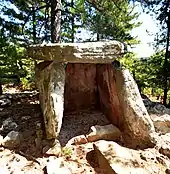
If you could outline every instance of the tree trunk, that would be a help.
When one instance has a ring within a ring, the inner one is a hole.
[[[3,92],[2,89],[2,84],[0,80],[0,94],[1,96]]]
[[[163,103],[166,107],[167,101],[168,87],[168,65],[167,67],[168,61],[169,56],[168,58],[169,54],[168,53],[169,45],[169,41],[170,27],[170,12],[168,12],[168,16],[167,27],[167,39],[166,50],[164,64],[164,94]]]
[[[71,23],[71,28],[72,26],[71,30],[72,28],[71,38],[71,42],[74,43],[74,14],[72,14]],[[74,0],[72,0],[71,3],[71,7],[74,8]]]
[[[33,43],[36,44],[36,18],[35,7],[33,5],[32,9],[33,13]]]
[[[59,42],[60,42],[61,24],[61,0],[51,0],[51,41],[52,43]]]

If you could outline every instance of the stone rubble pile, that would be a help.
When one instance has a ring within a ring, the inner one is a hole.
[[[143,101],[148,112],[149,113],[152,120],[153,121],[156,132],[160,133],[165,134],[170,132],[170,109],[165,107],[165,106],[157,102],[153,102],[149,99],[143,99]]]

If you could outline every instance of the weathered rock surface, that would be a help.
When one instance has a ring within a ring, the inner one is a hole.
[[[11,96],[5,95],[0,95],[0,107],[4,107],[9,106],[12,104],[11,100],[12,100]]]
[[[21,117],[21,119],[22,121],[26,121],[32,118],[30,117],[32,116],[25,116]]]
[[[108,118],[111,122],[113,124],[121,128],[123,123],[123,116],[122,107],[119,98],[117,89],[116,84],[117,83],[115,75],[116,75],[116,69],[110,64],[105,64],[103,65],[97,65],[97,81],[99,97],[101,105],[101,109],[102,109],[104,113]]]
[[[9,132],[5,138],[3,140],[2,145],[5,147],[13,147],[11,148],[18,146],[20,143],[22,139],[22,136],[20,132],[14,131],[10,131],[12,132]]]
[[[146,174],[161,173],[165,173],[165,171],[166,167],[162,165],[161,167],[159,163],[155,163],[153,159],[153,161],[152,165],[146,160],[147,158],[146,156],[145,159],[141,159],[141,155],[140,155],[139,151],[126,148],[121,146],[114,142],[109,142],[101,140],[102,141],[99,141],[94,144],[95,156],[96,157],[100,167],[106,174],[123,174],[121,173],[132,174],[144,173]],[[154,167],[151,166],[154,165]]]
[[[58,140],[53,140],[55,139],[46,141],[46,143],[42,142],[42,144],[46,144],[44,148],[42,149],[42,153],[45,154],[58,156],[61,155],[61,150],[62,152],[61,146]]]
[[[154,130],[154,126],[143,103],[137,86],[133,78],[128,70],[115,68],[111,65],[100,65],[97,68],[99,94],[100,98],[101,106],[106,116],[108,116],[110,121],[115,125],[120,128],[123,133],[124,138],[130,146],[140,145],[145,146],[149,146],[149,144],[152,144],[150,135]]]
[[[3,141],[3,136],[0,135],[0,147],[2,145]]]
[[[116,76],[115,74],[116,79],[117,91],[119,98],[123,111],[123,125],[124,131],[122,132],[126,135],[124,137],[128,144],[132,142],[129,142],[129,136],[131,140],[136,139],[136,143],[140,146],[147,147],[150,145],[152,146],[152,142],[151,144],[152,139],[151,134],[155,131],[153,123],[144,105],[137,86],[133,78],[128,70],[116,70]]]
[[[117,41],[111,41],[107,42],[96,42],[76,43],[66,43],[54,44],[40,45],[30,46],[28,49],[28,55],[36,59],[44,60],[48,61],[55,60],[59,62],[81,63],[110,63],[117,58],[121,56],[124,52],[124,45],[121,43]]]
[[[160,115],[169,114],[170,116],[170,109],[165,107],[165,106],[159,103],[160,102],[155,102],[151,101],[148,97],[147,99],[143,99],[144,104],[147,110],[150,114],[155,114]]]
[[[0,129],[0,131],[5,132],[3,133],[8,133],[13,130],[16,130],[18,126],[16,122],[15,123],[11,117],[10,117],[8,118],[5,120],[4,120],[2,125]]]
[[[155,148],[156,149],[162,154],[170,158],[170,133],[167,133],[162,135],[159,133],[154,133],[156,134],[155,136],[156,142],[157,140]],[[169,166],[170,168],[170,165]]]
[[[153,102],[149,99],[143,99],[143,101],[145,105],[148,112],[149,113],[152,120],[153,121],[156,132],[165,133],[163,134],[168,133],[170,132],[170,109],[165,107],[165,106],[157,102]]]
[[[157,103],[153,103],[154,105],[155,106],[151,107],[149,111],[152,113],[159,114],[163,114],[170,113],[168,110],[170,109],[167,109],[164,105]]]
[[[151,113],[151,118],[154,124],[155,128],[157,132],[165,133],[169,133],[170,131],[170,115],[166,114],[160,116],[156,115],[152,115]]]
[[[161,148],[159,150],[160,153],[170,158],[170,146],[168,145],[165,145],[161,146]]]
[[[68,63],[66,69],[65,91],[64,96],[64,110],[65,112],[79,110],[83,109],[87,109],[96,108],[99,104],[98,100],[99,101],[97,90],[96,73],[96,65],[94,64],[83,64],[75,63],[77,64]]]
[[[64,95],[65,75],[65,69],[63,64],[61,63],[57,63],[54,61],[52,62],[43,62],[37,65],[36,70],[36,75],[38,80],[37,83],[40,93],[40,103],[44,118],[47,139],[51,139],[57,137],[61,127],[62,123],[63,114],[64,106]]]
[[[147,98],[143,99],[143,102],[148,112],[149,112],[150,108],[152,108],[154,106],[153,102],[149,99],[148,98],[146,99]]]
[[[74,137],[69,140],[66,145],[66,146],[75,145],[79,145],[88,143],[88,141],[85,135],[81,135]]]
[[[58,158],[50,157],[46,167],[47,171],[47,174],[71,174],[70,170],[68,168],[64,167],[64,162],[63,164],[64,159],[62,157]]]
[[[90,132],[86,135],[80,135],[75,137],[68,141],[67,146],[71,145],[75,144],[73,145],[78,145],[85,144],[89,142],[94,142],[100,140],[115,140],[113,141],[121,140],[121,137],[122,135],[119,129],[113,125],[111,124],[107,125],[103,125],[105,126],[98,125],[92,126]]]
[[[99,140],[112,140],[117,141],[115,140],[120,140],[121,136],[121,133],[119,129],[113,125],[111,124],[103,126],[97,125],[91,127],[91,132],[87,135],[86,136],[86,137],[88,141],[89,142],[93,142]]]

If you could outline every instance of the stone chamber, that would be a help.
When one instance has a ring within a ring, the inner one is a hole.
[[[38,45],[33,45],[28,48],[28,55],[33,58],[42,61],[36,65],[36,80],[40,95],[40,103],[43,114],[47,139],[51,139],[55,138],[59,140],[62,145],[64,145],[73,137],[79,135],[88,133],[91,126],[96,125],[105,125],[111,123],[119,128],[123,134],[123,138],[130,145],[133,139],[133,145],[149,146],[151,143],[151,135],[154,131],[154,127],[152,122],[142,101],[137,85],[128,70],[113,65],[112,62],[121,57],[124,52],[124,45],[117,41],[110,41],[108,42],[73,43]]]
[[[68,63],[66,67],[66,73],[64,95],[64,113],[62,126],[59,135],[59,139],[61,142],[61,144],[65,144],[68,140],[76,136],[81,135],[87,134],[89,131],[91,126],[98,125],[105,125],[111,123],[117,126],[121,125],[121,121],[119,115],[121,115],[121,111],[118,98],[116,92],[114,80],[114,68],[112,64],[104,64],[72,63]],[[113,81],[113,85],[109,85],[109,81]]]

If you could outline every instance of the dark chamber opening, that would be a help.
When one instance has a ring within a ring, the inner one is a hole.
[[[110,123],[106,117],[103,113],[100,106],[100,99],[98,91],[97,81],[96,74],[97,70],[96,68],[96,64],[83,64],[79,63],[73,64],[75,63],[69,63],[66,68],[65,90],[64,99],[64,113],[62,127],[59,136],[59,140],[62,146],[66,145],[67,142],[72,138],[79,135],[83,135],[88,133],[90,129],[91,126],[96,125],[105,125]]]

